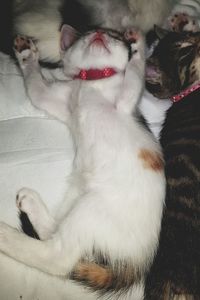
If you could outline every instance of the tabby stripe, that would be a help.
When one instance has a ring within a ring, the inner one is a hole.
[[[200,220],[199,218],[195,218],[191,216],[190,217],[185,215],[183,212],[172,211],[168,210],[168,218],[175,218],[176,221],[180,220],[184,221],[183,222],[184,227],[190,226],[188,227],[195,227],[191,230],[195,229],[200,226]],[[198,241],[198,239],[200,243],[200,239],[199,238],[195,241]],[[185,231],[186,230],[183,230],[183,236]],[[181,225],[180,223],[179,225]],[[200,232],[199,233],[200,235]]]

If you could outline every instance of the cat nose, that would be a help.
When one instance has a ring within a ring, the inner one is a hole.
[[[105,32],[101,30],[96,30],[98,31],[95,31],[92,37],[92,41],[95,42],[104,42],[105,40]]]
[[[104,31],[100,30],[97,30],[95,33],[95,37],[100,38],[102,38],[103,34],[104,36]]]
[[[103,46],[104,48],[107,42],[106,41],[106,37],[105,32],[101,30],[98,30],[94,32],[91,38],[91,40],[90,44],[91,44],[97,45],[101,47]]]

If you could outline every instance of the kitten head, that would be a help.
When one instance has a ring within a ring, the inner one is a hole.
[[[62,55],[65,74],[73,78],[75,76],[83,69],[87,70],[90,69],[101,69],[109,67],[114,68],[116,72],[124,71],[131,54],[131,41],[127,40],[125,35],[113,30],[102,29],[92,30],[80,36],[71,26],[67,25],[63,25],[61,32],[61,51]]]
[[[180,93],[181,91],[200,79],[200,32],[193,33],[189,32],[175,33],[177,32],[168,32],[159,28],[155,28],[159,37],[159,43],[155,48],[151,56],[148,58],[146,66],[146,85],[148,90],[155,96],[159,98],[168,98],[175,94]]]

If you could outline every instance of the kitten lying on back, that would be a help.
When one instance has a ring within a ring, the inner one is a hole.
[[[41,240],[33,239],[3,223],[0,224],[0,251],[27,265],[56,276],[63,276],[81,283],[102,295],[106,295],[113,299],[143,299],[143,280],[153,260],[157,248],[165,193],[165,181],[161,148],[151,134],[138,119],[137,104],[143,88],[144,68],[144,47],[142,38],[138,32],[128,31],[124,36],[113,31],[98,30],[90,32],[78,39],[75,30],[66,24],[62,29],[61,47],[63,52],[64,71],[70,81],[47,82],[42,78],[38,61],[38,52],[31,40],[18,37],[15,42],[16,53],[24,78],[27,91],[33,104],[69,125],[74,139],[75,153],[74,167],[71,175],[69,189],[61,207],[51,216],[38,194],[27,188],[20,190],[17,197],[17,204],[20,210],[26,212]]]
[[[146,294],[146,300],[176,299],[179,300],[200,300],[200,216],[200,142],[200,32],[193,33],[191,32],[168,32],[157,28],[157,33],[160,38],[160,42],[147,62],[147,86],[150,92],[160,98],[171,98],[173,104],[167,113],[161,134],[161,143],[163,147],[166,166],[167,187],[166,206],[163,218],[159,250],[147,281]],[[178,23],[184,15],[177,15]]]

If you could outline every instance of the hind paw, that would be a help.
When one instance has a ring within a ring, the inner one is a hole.
[[[195,32],[199,30],[199,26],[196,20],[192,17],[185,13],[177,13],[173,15],[172,14],[172,18],[171,16],[168,21],[169,21],[169,27],[170,27],[172,31],[178,32],[187,31]]]

